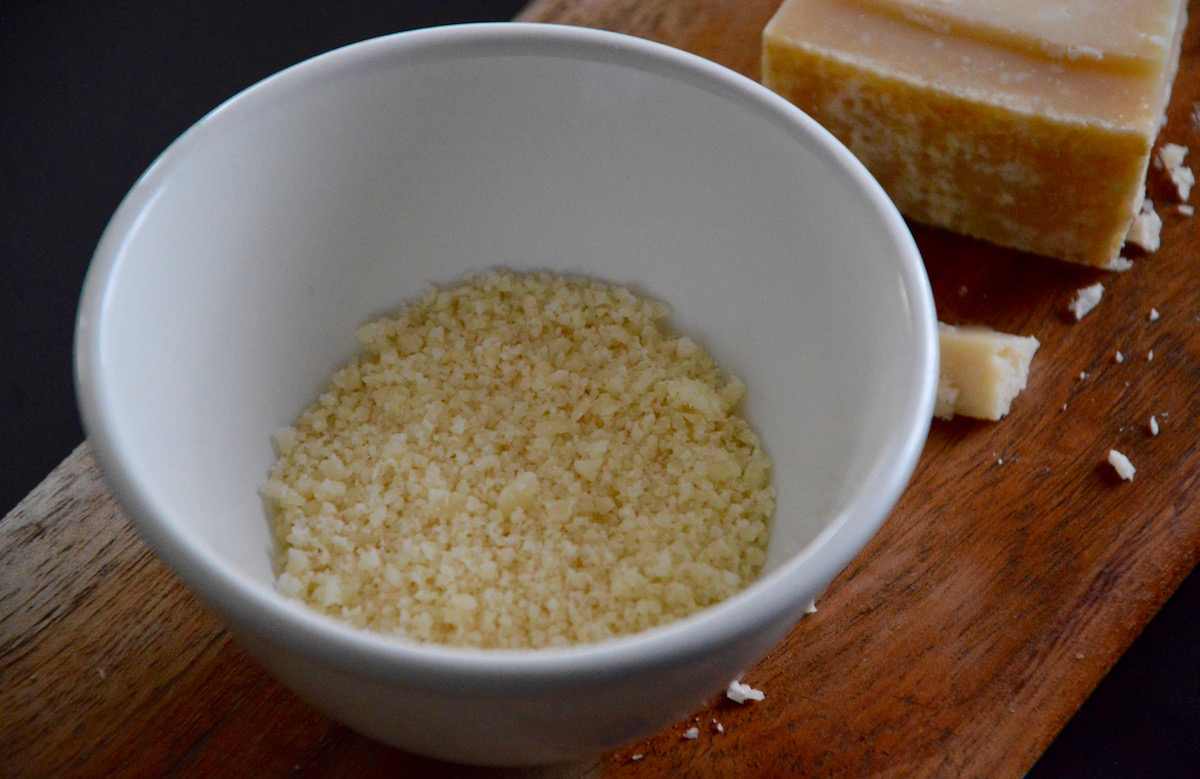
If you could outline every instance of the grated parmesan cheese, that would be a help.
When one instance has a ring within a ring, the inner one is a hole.
[[[665,330],[668,307],[619,287],[581,279],[496,272],[445,290],[432,289],[416,306],[361,328],[362,354],[333,375],[330,387],[275,441],[280,456],[265,487],[280,548],[277,589],[355,627],[420,641],[489,648],[543,647],[602,640],[664,624],[727,598],[753,581],[763,564],[775,499],[770,462],[738,406],[747,389],[737,380],[726,381],[706,350]]]

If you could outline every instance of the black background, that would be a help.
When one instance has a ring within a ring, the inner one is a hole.
[[[84,439],[76,411],[71,369],[73,319],[86,267],[99,236],[125,192],[162,149],[209,110],[247,86],[287,66],[338,46],[405,29],[457,22],[510,19],[525,2],[316,2],[312,1],[152,3],[30,2],[0,0],[0,432],[0,513],[6,513]],[[1030,777],[1198,777],[1200,769],[1200,575],[1191,575],[1033,769]]]

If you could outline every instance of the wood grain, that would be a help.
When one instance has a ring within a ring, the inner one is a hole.
[[[1027,769],[1200,557],[1200,531],[1194,500],[1200,468],[1200,291],[1195,264],[1200,242],[1195,222],[1164,206],[1163,248],[1124,274],[1111,274],[1026,256],[914,224],[943,321],[982,323],[1041,339],[1029,386],[1002,423],[936,422],[911,485],[878,536],[837,580],[809,616],[745,680],[768,693],[764,702],[740,706],[721,699],[660,735],[584,764],[506,773],[448,766],[380,746],[328,720],[283,689],[256,667],[135,535],[104,485],[84,444],[0,524],[0,774],[18,776],[304,775],[509,776],[1019,776]],[[759,33],[778,2],[544,1],[531,4],[519,18],[613,29],[669,43],[757,77]],[[1200,34],[1192,23],[1163,139],[1200,148],[1199,127],[1189,118],[1200,96]],[[1076,289],[1099,279],[1106,297],[1094,313],[1076,323],[1065,308]],[[1127,453],[1139,469],[1133,482],[1121,482],[1104,462],[1110,446]],[[1157,173],[1149,184],[1157,203],[1171,202]],[[1157,437],[1146,430],[1152,413],[1162,428]],[[695,741],[681,738],[692,724],[701,730]]]

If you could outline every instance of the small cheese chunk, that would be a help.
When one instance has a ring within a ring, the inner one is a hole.
[[[1169,143],[1165,143],[1159,150],[1159,159],[1162,165],[1168,170],[1180,167],[1184,162],[1188,152],[1188,148],[1179,144]]]
[[[1195,176],[1193,171],[1188,167],[1182,166],[1171,171],[1170,176],[1177,189],[1178,194],[1180,201],[1184,202],[1188,200],[1191,189],[1195,183]]]
[[[753,688],[734,679],[729,685],[726,694],[727,698],[739,704],[744,704],[747,700],[760,701],[764,700],[765,694],[761,691]]]
[[[941,359],[937,402],[935,406],[935,416],[946,420],[957,414],[981,419],[998,420],[1010,411],[1012,400],[1026,387],[1030,363],[1040,344],[1036,338],[1006,334],[982,327],[956,327],[938,323]]]
[[[1138,246],[1148,253],[1156,252],[1160,248],[1162,223],[1161,217],[1156,213],[1150,200],[1146,198],[1140,213],[1134,218],[1126,238],[1126,244],[1133,244]]]
[[[1077,321],[1081,319],[1098,305],[1102,297],[1103,287],[1102,283],[1097,283],[1078,290],[1076,296],[1068,306],[1070,311],[1074,314]]]
[[[1136,472],[1136,469],[1126,455],[1112,448],[1108,454],[1108,461],[1122,480],[1132,481]]]
[[[1175,187],[1180,201],[1186,202],[1195,183],[1194,171],[1182,164],[1188,152],[1188,148],[1178,144],[1166,143],[1159,151],[1159,159]]]
[[[1143,195],[1148,165],[1178,67],[1187,0],[785,0],[763,32],[762,83],[808,112],[852,150],[908,217],[1013,248],[1107,268],[1117,256]]]

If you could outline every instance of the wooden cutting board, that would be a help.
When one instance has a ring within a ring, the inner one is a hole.
[[[84,444],[0,524],[0,772],[9,775],[300,775],[723,776],[807,775],[1014,776],[1025,772],[1200,557],[1200,524],[1193,501],[1200,465],[1200,280],[1198,223],[1163,206],[1163,247],[1123,274],[1110,274],[1022,255],[914,225],[931,277],[940,318],[1037,336],[1042,342],[1027,389],[1002,423],[936,422],[910,487],[882,530],[782,644],[745,677],[767,697],[742,707],[722,699],[653,738],[582,764],[529,771],[473,771],[421,759],[371,742],[310,709],[265,675],[137,538],[100,479]],[[779,1],[537,0],[519,18],[591,26],[638,35],[686,49],[758,78],[760,33]],[[1200,25],[1192,21],[1163,139],[1200,149]],[[1107,289],[1099,308],[1079,323],[1066,312],[1075,290],[1099,279]],[[1127,453],[1139,470],[1133,482],[1121,482],[1104,462],[1110,447]],[[1159,174],[1153,172],[1149,192],[1160,205],[1172,202]],[[694,741],[680,737],[693,724],[701,733]],[[1147,432],[1151,414],[1159,420],[1159,436]]]

